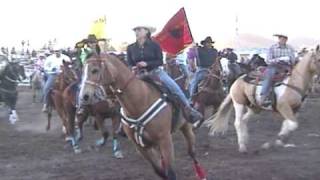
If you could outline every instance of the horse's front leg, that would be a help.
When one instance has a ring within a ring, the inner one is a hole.
[[[13,95],[11,95],[8,97],[8,101],[7,105],[9,106],[9,120],[11,124],[15,124],[17,120],[18,121],[19,120],[16,110],[16,106],[17,98],[18,94],[17,93]]]
[[[121,117],[117,115],[114,115],[112,118],[112,128],[113,140],[112,145],[113,149],[113,153],[114,157],[119,158],[117,159],[123,158],[123,154],[120,148],[120,142],[118,140],[118,130],[120,127],[120,121],[121,121],[120,119]]]
[[[192,127],[191,125],[186,123],[186,124],[183,125],[180,130],[181,130],[187,143],[188,151],[189,156],[193,159],[194,167],[195,172],[198,179],[203,180],[207,179],[206,178],[206,173],[204,169],[205,168],[202,168],[199,162],[196,157],[195,148],[195,135],[192,129]]]
[[[155,148],[144,148],[139,145],[136,144],[136,147],[137,149],[140,153],[151,165],[156,174],[160,177],[165,180],[176,180],[176,178],[173,178],[169,179],[167,175],[166,171],[164,171],[162,167],[163,161],[160,157],[160,155]]]
[[[174,149],[171,135],[169,132],[168,135],[165,137],[161,138],[159,144],[161,155],[161,161],[162,169],[166,177],[166,180],[176,180],[176,174],[173,168],[174,166]]]
[[[267,149],[271,147],[273,145],[277,147],[278,146],[283,147],[290,146],[294,146],[294,144],[288,144],[289,138],[290,138],[290,134],[298,128],[298,123],[293,111],[289,105],[285,103],[286,104],[282,104],[280,102],[277,106],[277,109],[279,112],[285,119],[282,124],[282,126],[277,138],[273,144],[267,143],[265,143],[262,147],[262,148]]]
[[[83,126],[84,122],[88,119],[89,115],[88,111],[85,110],[83,113],[79,114],[76,115],[75,124],[76,124],[75,127],[75,138],[77,142],[82,140],[83,136]]]
[[[102,115],[98,114],[97,113],[95,120],[96,124],[97,124],[99,130],[100,130],[102,137],[102,138],[96,141],[96,146],[100,146],[99,147],[104,145],[106,142],[109,136],[109,132],[105,130],[104,123],[104,117]]]

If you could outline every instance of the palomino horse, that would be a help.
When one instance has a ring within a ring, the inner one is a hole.
[[[33,95],[33,103],[35,103],[37,98],[42,98],[42,92],[44,80],[44,78],[41,71],[40,70],[36,70],[33,75],[31,81],[31,87]]]
[[[17,87],[18,83],[21,79],[26,79],[25,70],[24,72],[24,67],[15,62],[8,62],[6,66],[0,76],[0,101],[3,101],[9,108],[9,121],[13,124],[18,120],[18,116],[16,112],[16,104],[18,96]]]
[[[305,95],[315,74],[320,74],[320,47],[317,46],[316,50],[305,55],[295,66],[290,76],[283,81],[280,86],[275,87],[274,91],[275,93],[276,103],[274,106],[274,111],[278,112],[284,119],[281,129],[275,142],[270,143],[266,143],[261,147],[267,149],[273,146],[284,146],[288,141],[289,136],[298,126],[298,122],[295,116],[295,112],[301,105]],[[255,92],[255,89],[261,89],[261,87],[248,83],[244,81],[244,75],[241,78],[237,79],[231,88],[229,95],[227,96],[216,114],[207,124],[210,128],[210,134],[218,133],[226,131],[228,127],[228,121],[231,119],[232,103],[235,110],[235,121],[234,123],[238,138],[239,152],[247,152],[248,139],[249,137],[247,123],[250,117],[254,114],[255,110],[264,109],[258,104],[261,104],[258,93]],[[245,113],[246,108],[247,112]]]
[[[121,109],[123,129],[131,141],[135,144],[137,149],[152,166],[157,175],[164,179],[172,180],[176,180],[176,174],[174,170],[174,150],[171,132],[175,129],[172,124],[176,124],[178,128],[182,131],[188,145],[188,151],[190,156],[193,160],[197,174],[200,179],[205,179],[205,173],[199,164],[195,154],[195,136],[191,126],[182,117],[178,123],[172,123],[174,108],[172,104],[167,102],[162,99],[162,94],[154,87],[136,77],[134,73],[116,57],[108,55],[102,56],[92,56],[87,62],[86,71],[84,93],[94,86],[88,84],[95,84],[110,87],[123,109]]]
[[[213,106],[215,112],[218,108],[223,100],[225,96],[221,79],[222,78],[221,73],[221,69],[220,58],[221,57],[217,58],[214,64],[207,70],[208,72],[204,80],[201,81],[198,86],[198,90],[196,94],[192,97],[193,106],[200,112],[204,115],[206,106]]]
[[[53,109],[55,109],[57,112],[62,121],[63,126],[63,130],[67,136],[66,139],[67,141],[70,135],[71,136],[70,128],[69,124],[68,119],[72,118],[72,113],[74,117],[74,112],[67,113],[71,109],[69,108],[64,106],[64,100],[63,93],[66,88],[70,85],[78,80],[78,78],[76,72],[71,68],[69,63],[65,62],[64,61],[63,66],[61,66],[62,71],[58,76],[52,89],[49,93],[50,93],[48,99],[48,107],[47,118],[48,122],[47,125],[46,130],[49,130],[50,128],[51,121]],[[74,111],[76,110],[72,110],[70,111]]]

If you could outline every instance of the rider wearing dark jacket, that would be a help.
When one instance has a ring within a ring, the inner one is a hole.
[[[192,98],[196,91],[199,83],[203,80],[204,80],[208,73],[208,69],[214,64],[218,56],[218,52],[213,46],[214,42],[210,36],[207,36],[202,42],[201,40],[202,47],[198,47],[197,50],[198,59],[197,64],[198,67],[196,72],[190,84],[190,90],[189,88],[190,93],[190,97]]]
[[[173,95],[179,99],[184,115],[186,119],[189,123],[193,124],[194,127],[198,127],[203,119],[203,116],[197,111],[191,107],[189,102],[180,88],[171,78],[161,67],[163,63],[163,59],[162,52],[160,45],[156,42],[150,39],[151,33],[154,29],[154,28],[143,26],[139,26],[133,29],[135,31],[137,40],[136,42],[128,46],[127,50],[127,54],[128,62],[131,67],[133,71],[144,69],[146,70],[151,74],[158,77],[160,80]]]
[[[146,62],[147,66],[145,68],[148,72],[163,65],[163,57],[161,49],[158,43],[155,42],[148,38],[141,47],[137,42],[130,45],[129,45],[127,50],[128,64],[132,67],[136,65],[140,62]]]
[[[231,72],[233,76],[234,77],[238,77],[241,73],[241,71],[239,65],[237,64],[237,60],[238,58],[236,54],[234,53],[232,48],[227,48],[226,51],[226,57],[228,60],[228,67]]]

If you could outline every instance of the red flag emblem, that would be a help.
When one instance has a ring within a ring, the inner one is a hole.
[[[186,14],[184,8],[181,8],[167,23],[160,33],[155,36],[154,38],[160,45],[163,50],[171,54],[176,54],[185,48],[185,47],[193,42],[193,38],[191,33]]]

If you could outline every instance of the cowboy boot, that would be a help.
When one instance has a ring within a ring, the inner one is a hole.
[[[188,104],[189,105],[186,105],[182,108],[184,117],[188,122],[192,124],[194,128],[199,128],[204,119],[203,115],[195,109]]]

